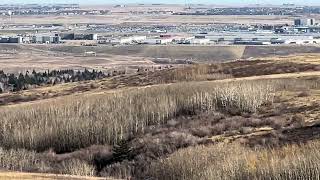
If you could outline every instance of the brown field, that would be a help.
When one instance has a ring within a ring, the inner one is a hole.
[[[1,17],[1,21],[7,24],[50,24],[54,23],[67,25],[68,24],[83,24],[87,23],[108,24],[119,25],[124,24],[128,25],[133,24],[137,25],[138,24],[142,25],[147,24],[175,25],[184,24],[191,24],[226,23],[249,24],[292,24],[295,17],[285,16],[244,16],[246,15],[238,16],[223,16],[219,15],[215,16],[184,16],[162,15],[131,15],[127,13],[116,13],[111,15],[89,16],[28,16],[21,16],[17,17],[13,16],[11,22],[8,17]]]
[[[213,63],[225,61],[244,59],[257,59],[270,57],[271,59],[276,56],[278,57],[291,55],[292,56],[301,54],[299,57],[303,58],[309,52],[309,59],[317,62],[318,54],[320,51],[320,47],[316,46],[230,46],[141,46],[121,46],[117,47],[105,46],[90,47],[71,45],[14,45],[2,44],[0,47],[0,67],[7,72],[23,72],[27,70],[32,70],[63,69],[72,68],[77,69],[92,68],[107,71],[105,70],[120,69],[129,71],[136,71],[137,67],[145,66],[148,67],[155,67],[168,64],[174,64],[180,60],[182,64],[185,61],[190,61],[198,63]],[[97,53],[97,57],[89,57],[84,54],[89,51],[93,51]]]

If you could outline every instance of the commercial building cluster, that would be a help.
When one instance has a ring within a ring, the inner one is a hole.
[[[26,35],[8,36],[4,36],[0,37],[0,43],[14,43],[23,44],[21,43],[28,44],[55,44],[64,43],[64,40],[90,40],[97,41],[98,39],[98,35],[96,34],[85,34],[65,33],[55,33],[57,34],[43,33],[45,34]]]

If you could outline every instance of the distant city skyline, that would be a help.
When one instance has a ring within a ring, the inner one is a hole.
[[[207,4],[228,5],[235,5],[256,4],[269,4],[280,5],[284,3],[287,3],[301,5],[320,5],[320,2],[317,0],[286,0],[282,1],[276,0],[225,0],[89,0],[91,1],[83,0],[1,0],[0,4],[13,4],[17,3],[20,4],[39,3],[44,4],[63,3],[67,3],[88,4],[125,4],[146,3],[150,4],[153,3],[176,4],[185,4],[186,2],[190,4]]]

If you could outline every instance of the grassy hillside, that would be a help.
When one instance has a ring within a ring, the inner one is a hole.
[[[139,179],[276,179],[297,179],[307,177],[314,179],[319,177],[319,155],[318,151],[320,133],[320,69],[318,64],[310,60],[291,60],[289,56],[286,60],[274,59],[191,65],[183,66],[177,68],[146,71],[98,80],[44,87],[21,92],[1,95],[2,105],[0,109],[0,169],[29,172]]]
[[[0,94],[0,105],[17,104],[17,103],[35,101],[41,99],[47,99],[80,93],[97,93],[117,89],[135,87],[140,87],[150,85],[163,84],[179,82],[202,81],[212,81],[256,76],[269,75],[275,75],[274,78],[280,77],[283,74],[287,74],[293,78],[299,76],[317,75],[318,71],[320,70],[320,66],[317,60],[317,56],[300,55],[295,58],[290,57],[268,58],[249,61],[239,61],[220,63],[206,64],[188,65],[180,66],[177,68],[146,69],[134,74],[129,74],[93,81],[87,81],[75,83],[61,84],[54,86],[41,87],[36,89],[29,90],[16,93],[4,94]],[[300,73],[301,75],[295,73]]]

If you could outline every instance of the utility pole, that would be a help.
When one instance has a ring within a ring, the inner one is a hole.
[[[191,7],[191,6],[189,2],[187,1],[189,0],[185,0],[185,5],[186,9],[189,9],[190,11]]]
[[[9,9],[8,14],[10,18],[10,23],[12,19],[12,11],[10,10]]]

